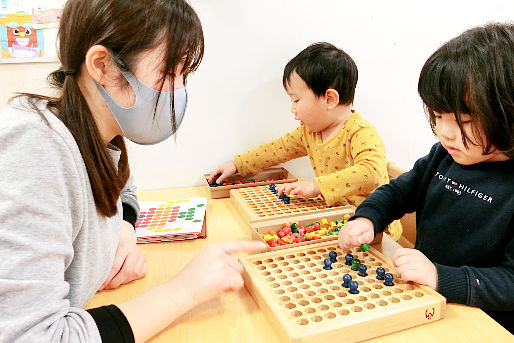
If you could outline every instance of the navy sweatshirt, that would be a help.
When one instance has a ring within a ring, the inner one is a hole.
[[[366,199],[357,209],[354,217],[366,217],[374,223],[375,234],[383,231],[391,221],[401,218],[405,213],[416,212],[417,233],[415,247],[423,253],[435,264],[438,274],[438,292],[445,296],[448,302],[460,303],[481,308],[511,332],[514,331],[514,161],[484,162],[466,166],[456,163],[443,147],[438,142],[432,148],[429,154],[416,162],[413,169],[379,188]]]

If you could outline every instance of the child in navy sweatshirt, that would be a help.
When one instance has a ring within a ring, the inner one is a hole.
[[[394,253],[393,262],[403,279],[432,287],[452,302],[479,307],[510,331],[514,332],[514,68],[514,24],[493,23],[474,28],[447,42],[428,59],[421,72],[418,89],[426,109],[433,132],[440,141],[432,147],[429,154],[416,162],[413,169],[376,190],[357,209],[355,215],[339,236],[339,243],[342,248],[348,249],[363,243],[368,243],[391,222],[407,213],[416,212],[417,235],[415,249],[400,248]]]

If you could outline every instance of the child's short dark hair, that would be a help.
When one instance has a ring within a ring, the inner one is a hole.
[[[514,23],[490,23],[489,24],[468,30],[444,44],[429,58],[423,67],[419,78],[418,91],[422,98],[433,132],[435,128],[435,119],[434,112],[443,113],[454,113],[462,134],[462,138],[466,148],[469,138],[465,135],[460,118],[460,114],[469,114],[472,120],[473,132],[483,147],[483,154],[489,154],[493,147],[512,159],[514,155]]]
[[[284,69],[283,84],[285,89],[291,75],[294,71],[300,76],[311,90],[318,96],[324,96],[326,91],[330,88],[336,90],[339,94],[339,104],[351,105],[353,102],[358,76],[358,70],[356,65],[352,58],[342,50],[329,43],[321,42],[309,46],[288,62]]]

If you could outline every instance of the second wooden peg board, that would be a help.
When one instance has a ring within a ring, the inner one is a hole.
[[[245,221],[252,222],[263,220],[275,219],[301,215],[306,215],[316,213],[322,213],[332,211],[336,209],[345,209],[349,206],[330,206],[326,205],[325,201],[320,197],[308,199],[297,196],[290,196],[290,204],[284,204],[269,188],[269,186],[258,186],[249,188],[237,189],[230,190],[230,195],[231,201],[238,212]]]
[[[243,276],[246,286],[264,314],[284,342],[302,343],[307,342],[354,342],[372,338],[444,318],[446,311],[446,299],[431,288],[403,281],[389,259],[372,247],[366,253],[357,248],[353,249],[352,254],[368,267],[367,276],[362,277],[345,264],[345,252],[338,248],[335,240],[310,245],[240,257],[244,269]],[[382,267],[394,276],[394,286],[385,286],[384,282],[376,279],[376,267]],[[350,274],[358,284],[359,294],[350,294],[348,288],[342,287],[342,278],[343,274]],[[332,264],[332,270],[323,270],[323,260],[328,257],[330,251],[337,251],[337,262]]]

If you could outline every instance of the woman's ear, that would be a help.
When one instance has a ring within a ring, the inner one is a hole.
[[[329,88],[325,93],[326,104],[328,109],[332,109],[339,105],[339,95],[337,91],[335,89]]]
[[[103,86],[105,86],[106,81],[113,78],[111,75],[113,72],[113,62],[107,48],[101,45],[93,45],[88,51],[85,58],[85,65],[88,72],[91,78]]]

